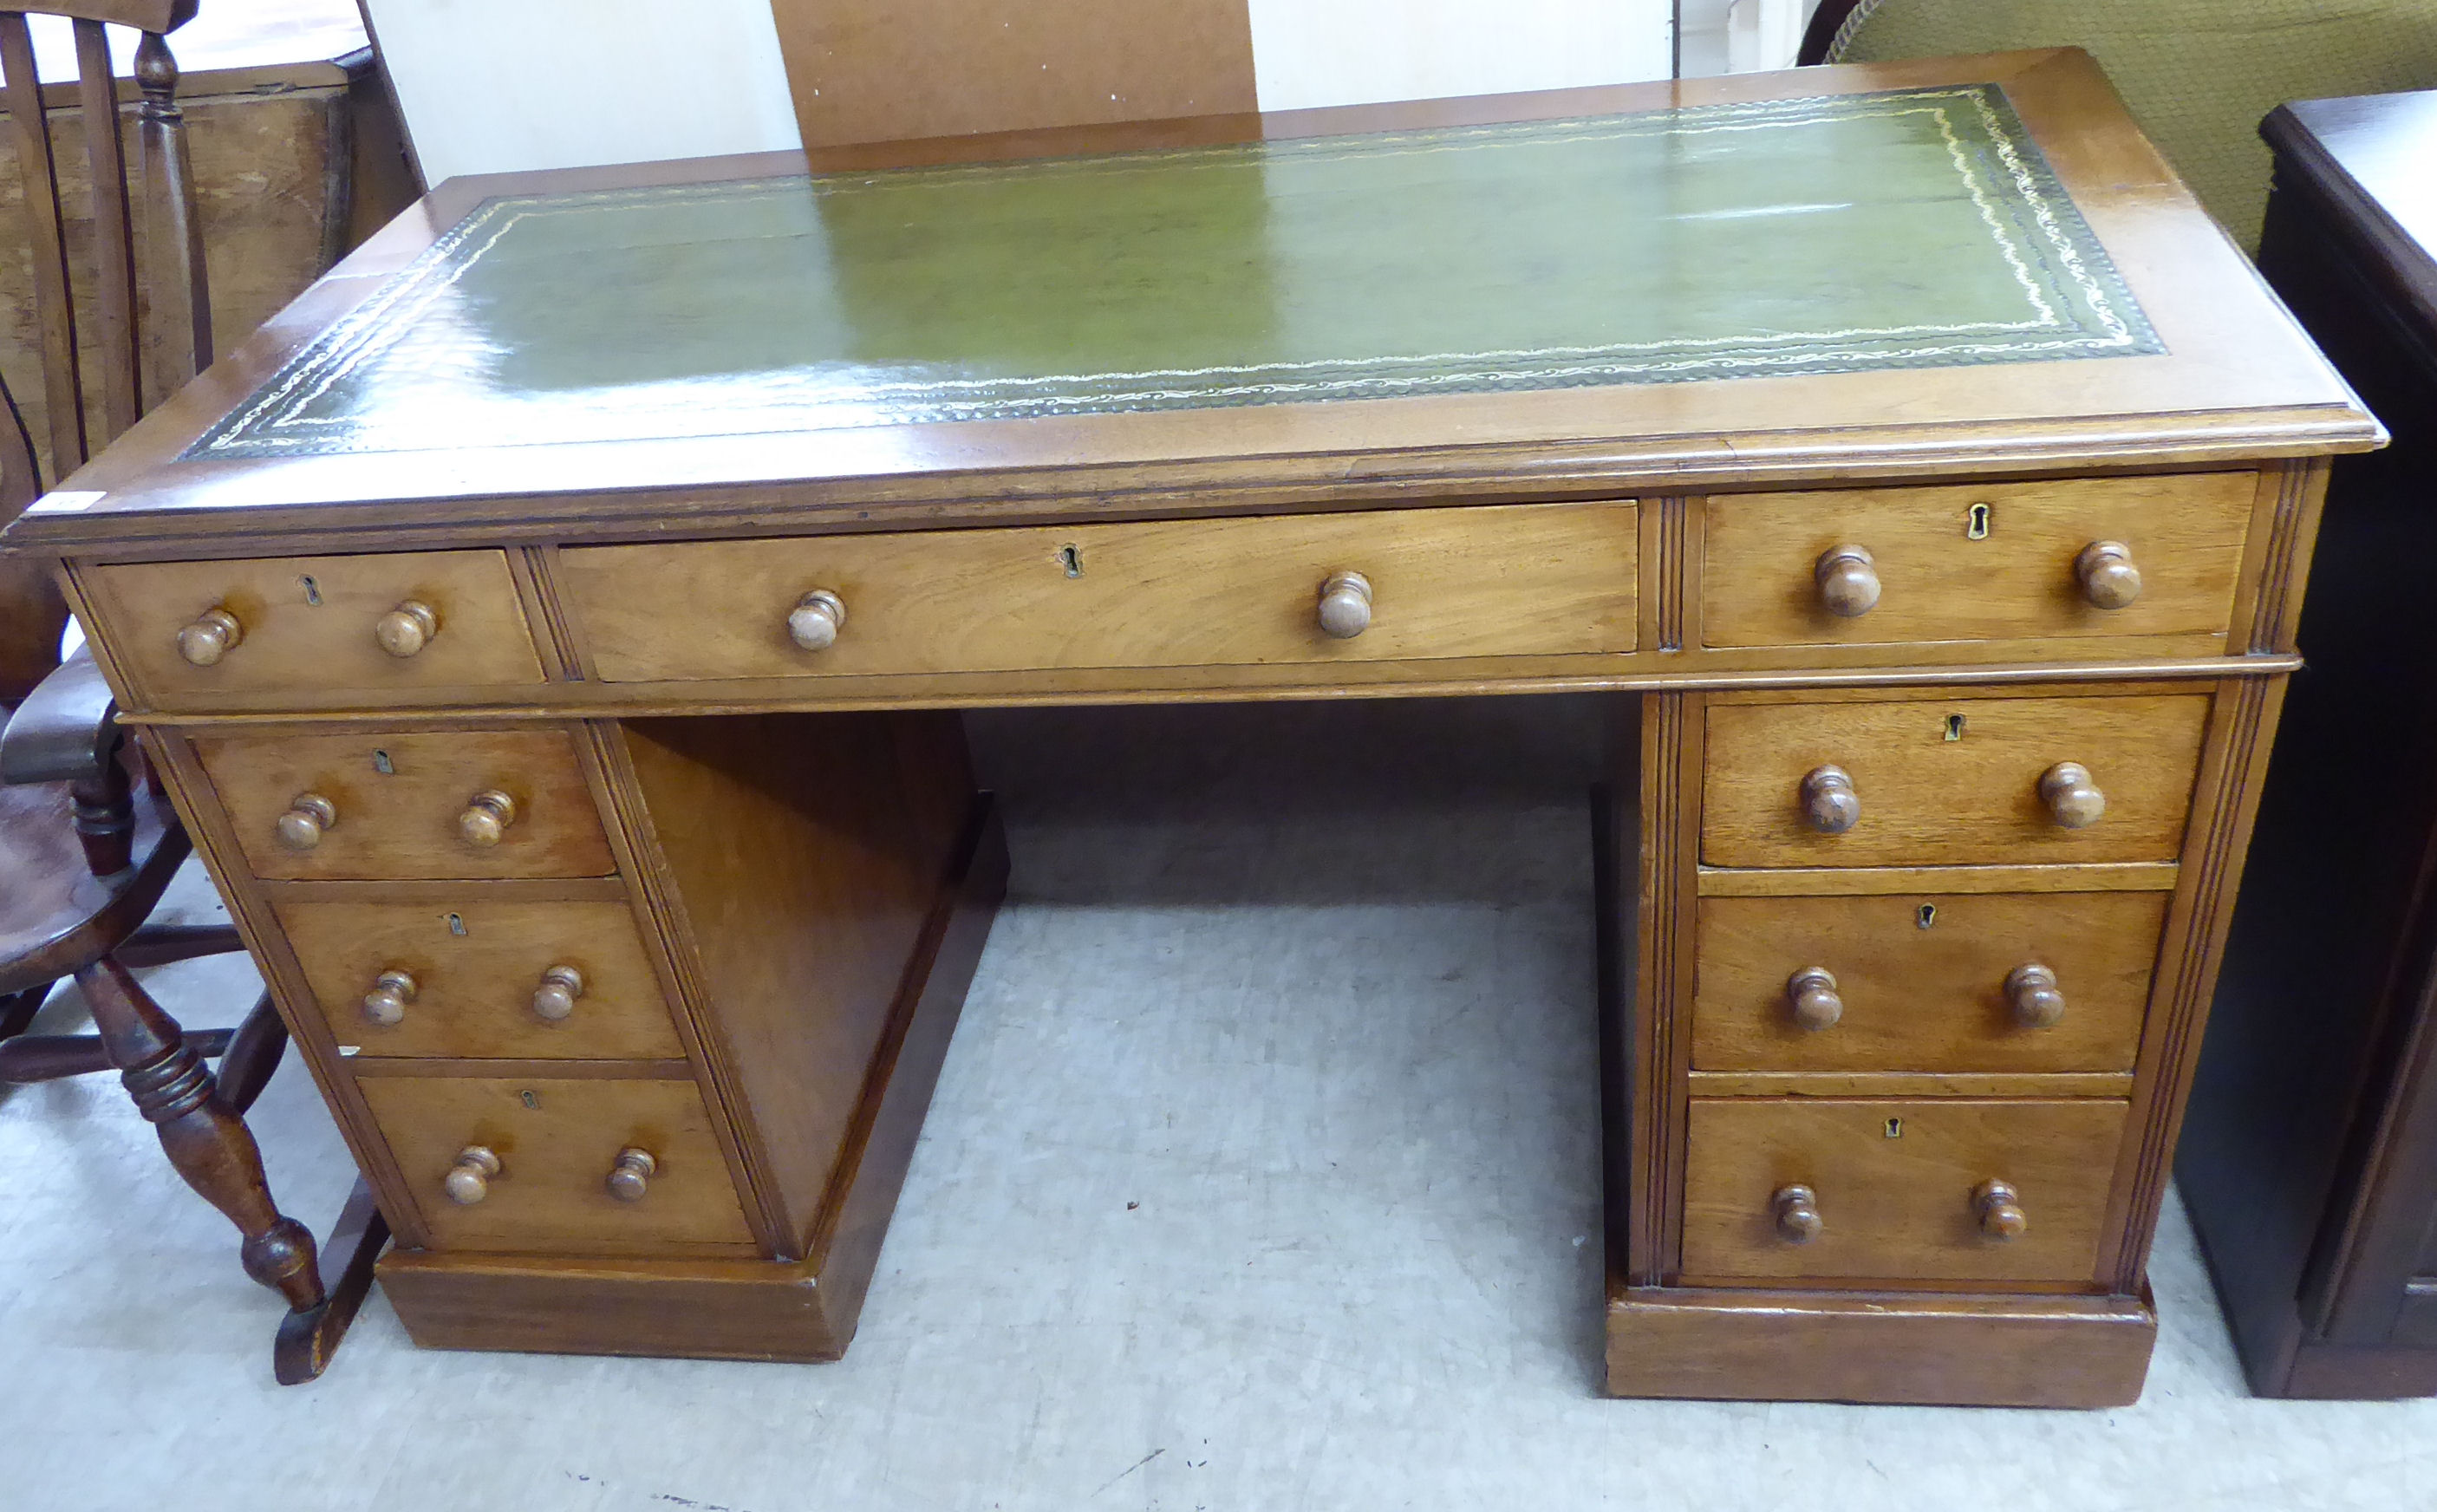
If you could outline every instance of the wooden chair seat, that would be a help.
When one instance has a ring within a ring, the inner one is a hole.
[[[9,882],[0,892],[0,997],[62,979],[130,937],[156,905],[191,846],[166,801],[146,790],[134,793],[133,865],[114,878],[96,878],[87,868],[73,819],[73,796],[67,783],[0,785],[0,875]]]

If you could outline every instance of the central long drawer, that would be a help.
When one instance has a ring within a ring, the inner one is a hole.
[[[1248,664],[1630,652],[1637,646],[1637,507],[1631,502],[1507,506],[580,548],[560,553],[560,582],[597,677],[610,682]],[[1323,628],[1321,602],[1341,573],[1360,578],[1334,625]],[[791,625],[791,618],[815,593],[835,605]]]

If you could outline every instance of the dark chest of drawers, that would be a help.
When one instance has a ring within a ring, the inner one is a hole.
[[[2279,160],[2260,268],[2394,436],[2391,449],[2337,462],[2297,639],[2307,666],[2293,681],[2262,800],[2246,889],[2237,909],[2178,1158],[2178,1174],[2255,1391],[2308,1398],[2403,1397],[2437,1393],[2437,607],[2425,583],[2437,545],[2437,93],[2297,103],[2277,112],[2264,128]]]

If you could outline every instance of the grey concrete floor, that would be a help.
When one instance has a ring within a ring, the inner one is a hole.
[[[788,1366],[418,1352],[376,1296],[328,1375],[306,1389],[272,1385],[268,1351],[279,1304],[240,1275],[232,1230],[179,1184],[111,1077],[0,1096],[0,1389],[7,1397],[0,1509],[347,1507],[683,1512],[885,1509],[1716,1508],[2437,1509],[2437,1404],[2281,1404],[2248,1398],[2180,1211],[2170,1207],[2152,1266],[2164,1333],[2143,1401],[2120,1412],[2065,1413],[1609,1401],[1597,1394],[1601,1284],[1587,844],[1582,791],[1595,773],[1600,707],[1585,699],[999,715],[972,721],[984,774],[1007,795],[1017,876],[969,1002],[851,1353],[836,1365]],[[253,1115],[283,1204],[326,1225],[353,1174],[325,1114],[292,1059]],[[254,993],[242,958],[164,968],[151,986],[190,1025],[235,1021]],[[217,907],[198,876],[178,896],[199,917]],[[81,1011],[64,993],[45,1012],[61,1028]]]

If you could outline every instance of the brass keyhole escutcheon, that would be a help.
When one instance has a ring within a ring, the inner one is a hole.
[[[1888,1139],[1897,1139],[1902,1136],[1902,1125],[1901,1117],[1890,1117],[1885,1120],[1884,1128],[1884,1136]]]
[[[1061,548],[1058,554],[1065,576],[1071,579],[1079,578],[1082,574],[1078,549],[1071,544]]]
[[[1931,904],[1921,904],[1917,909],[1917,927],[1925,930],[1935,926],[1937,910],[1936,905]]]
[[[445,915],[447,927],[451,935],[462,938],[467,936],[467,931],[460,914],[452,912]]]
[[[1950,713],[1945,716],[1943,723],[1943,740],[1947,742],[1958,742],[1963,738],[1966,726],[1966,716],[1959,713]]]
[[[306,603],[310,607],[322,607],[323,602],[316,578],[310,575],[304,575],[299,577],[299,584],[303,590]]]
[[[1970,505],[1967,516],[1967,539],[1979,540],[1989,537],[1991,527],[1991,506],[1984,501]]]
[[[519,1093],[519,1099],[523,1106],[530,1110],[539,1110],[539,1100],[537,1093],[532,1090],[524,1090]]]
[[[377,749],[373,752],[372,763],[375,771],[381,775],[394,775],[394,765],[389,751]]]

